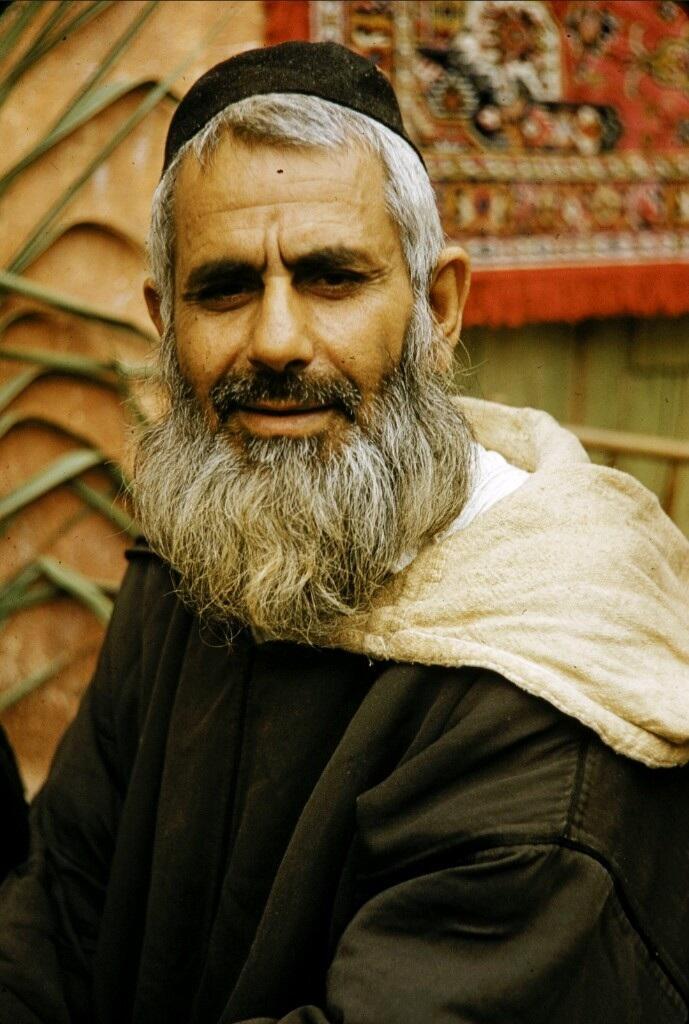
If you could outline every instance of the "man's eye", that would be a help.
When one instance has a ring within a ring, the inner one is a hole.
[[[309,283],[317,288],[322,288],[333,291],[354,288],[360,283],[363,276],[354,272],[342,271],[333,271],[315,275],[312,277]]]
[[[198,297],[203,300],[230,298],[234,296],[246,293],[249,289],[243,286],[231,286],[227,287],[215,287],[201,291]]]
[[[238,304],[245,300],[256,291],[256,287],[248,282],[237,282],[233,283],[213,285],[199,291],[195,297],[197,301],[205,305],[229,305]]]

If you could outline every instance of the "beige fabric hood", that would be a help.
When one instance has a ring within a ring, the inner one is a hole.
[[[655,496],[629,475],[592,464],[576,438],[545,413],[468,399],[460,400],[479,442],[533,474],[527,482],[460,531],[441,542],[428,545],[406,569],[393,578],[379,594],[374,609],[364,617],[351,620],[335,644],[380,659],[452,666],[470,665],[492,669],[592,728],[612,749],[651,766],[675,766],[689,761],[689,543],[662,511]]]

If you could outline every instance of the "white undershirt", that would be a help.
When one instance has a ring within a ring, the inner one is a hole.
[[[438,543],[467,526],[499,501],[519,488],[528,478],[530,474],[507,461],[499,452],[485,449],[480,443],[474,442],[474,479],[470,494],[461,512],[447,528],[433,538],[433,543]],[[399,572],[411,563],[419,552],[415,551],[402,557],[397,564],[394,571]]]
[[[435,539],[440,540],[466,527],[476,518],[505,497],[517,490],[530,476],[528,472],[510,463],[498,452],[486,449],[478,443],[474,443],[475,470],[474,481],[470,495],[462,511],[444,532]]]

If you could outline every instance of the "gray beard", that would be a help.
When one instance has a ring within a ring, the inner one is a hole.
[[[438,341],[426,301],[417,302],[406,333],[402,360],[337,445],[322,437],[263,439],[212,428],[177,367],[174,336],[168,331],[161,350],[162,373],[171,397],[169,413],[143,431],[138,441],[132,489],[138,518],[152,548],[177,571],[181,598],[203,619],[230,636],[245,624],[265,632],[270,638],[324,644],[342,618],[368,608],[376,592],[406,555],[414,552],[458,514],[467,499],[472,466],[472,433],[452,397],[452,377],[434,370]]]

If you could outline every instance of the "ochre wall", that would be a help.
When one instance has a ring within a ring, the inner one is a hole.
[[[249,0],[233,3],[202,0],[168,0],[158,5],[131,46],[107,75],[106,82],[128,81],[133,89],[43,156],[13,183],[0,201],[0,266],[7,267],[36,223],[146,95],[150,82],[164,80],[211,33],[211,40],[173,84],[170,91],[178,97],[205,68],[240,49],[261,45],[264,30],[262,4]],[[165,98],[103,164],[62,213],[59,238],[24,272],[29,279],[134,321],[144,332],[152,331],[140,293],[145,270],[143,250],[151,195],[159,177],[164,137],[175,103]],[[9,617],[0,627],[0,693],[47,666],[59,655],[71,663],[47,682],[3,714],[2,721],[18,754],[30,794],[42,780],[56,743],[72,715],[94,667],[103,627],[90,611],[71,598],[60,598]],[[0,174],[22,156],[45,132],[144,4],[138,0],[119,0],[25,73],[0,111]],[[106,519],[88,509],[68,485],[30,504],[8,523],[1,546],[0,580],[7,581],[39,554],[47,554],[93,578],[117,585],[124,567],[122,554],[128,540]],[[55,376],[36,381],[10,405],[9,411],[39,416],[71,428],[127,467],[126,425],[119,397],[113,390],[65,376]],[[35,301],[9,296],[3,302],[0,317],[19,310],[35,310],[43,315],[8,327],[0,341],[1,347],[56,350],[104,359],[116,357],[139,365],[149,357],[152,344],[131,333],[43,309]],[[1,492],[5,494],[63,453],[80,445],[46,425],[18,424],[0,440]],[[0,359],[0,386],[29,365]],[[81,478],[104,490],[110,481],[103,469],[93,469]],[[51,1],[31,30],[35,33],[56,4]]]

